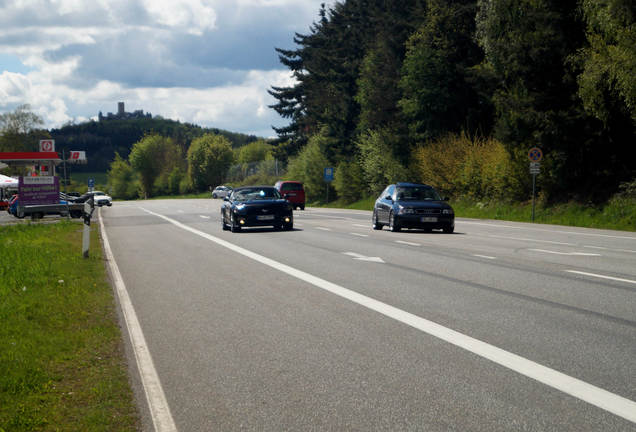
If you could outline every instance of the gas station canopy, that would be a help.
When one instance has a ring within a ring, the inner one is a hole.
[[[49,164],[57,165],[62,162],[57,152],[0,152],[0,162],[10,166],[19,166],[42,165],[51,165]]]

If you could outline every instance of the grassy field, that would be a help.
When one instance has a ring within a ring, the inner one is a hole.
[[[636,231],[636,199],[613,199],[604,206],[585,205],[577,203],[567,203],[548,206],[535,206],[535,223],[549,224],[630,231]],[[503,220],[526,222],[532,222],[532,208],[531,203],[483,203],[466,200],[458,200],[450,202],[454,209],[457,217]],[[311,206],[343,208],[365,210],[372,210],[375,202],[375,197],[370,197],[351,204],[346,204],[335,201],[328,204],[320,203],[312,203]]]
[[[84,260],[81,253],[82,224],[76,222],[61,221],[56,223],[24,224],[0,227],[0,380],[0,431],[137,431],[140,424],[128,378],[112,291],[106,276],[96,224],[92,225],[90,257]]]

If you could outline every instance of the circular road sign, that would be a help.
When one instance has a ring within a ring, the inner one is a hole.
[[[528,157],[531,162],[540,162],[542,159],[543,154],[541,150],[537,147],[534,147],[530,149],[528,153]]]

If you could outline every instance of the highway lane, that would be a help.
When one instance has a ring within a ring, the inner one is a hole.
[[[221,231],[218,200],[177,200],[119,203],[101,212],[112,248],[142,326],[178,430],[636,430],[634,423],[411,327],[256,261],[169,222],[176,222],[477,339],[628,399],[636,401],[636,235],[628,233],[474,220],[457,220],[457,234],[372,231],[369,212],[317,209],[295,212],[297,229],[291,233],[256,230],[237,234]]]

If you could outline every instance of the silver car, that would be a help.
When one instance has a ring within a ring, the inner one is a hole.
[[[222,186],[217,186],[212,192],[212,198],[216,199],[217,198],[224,198],[229,195],[232,191],[231,187],[220,185]]]

